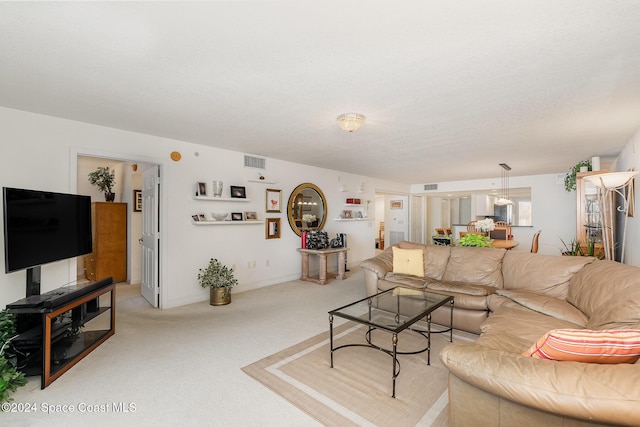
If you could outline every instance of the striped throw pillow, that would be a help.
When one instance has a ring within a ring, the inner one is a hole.
[[[631,330],[625,329],[613,330],[556,329],[547,333],[536,342],[524,355],[535,358],[551,360],[606,364],[635,363],[640,357],[640,330]]]

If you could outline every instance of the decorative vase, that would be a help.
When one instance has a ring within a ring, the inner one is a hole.
[[[210,305],[217,306],[230,304],[231,300],[231,289],[227,290],[226,288],[222,287],[218,288],[210,287]]]
[[[108,202],[114,202],[115,198],[115,193],[111,192],[106,192],[105,195],[105,201]]]
[[[213,181],[212,186],[212,192],[214,197],[220,197],[222,196],[223,186],[223,182],[221,181]]]

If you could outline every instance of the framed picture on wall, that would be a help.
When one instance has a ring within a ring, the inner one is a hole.
[[[267,240],[268,239],[280,238],[280,218],[266,218],[266,232],[265,236]]]
[[[257,220],[257,213],[252,211],[248,211],[244,213],[245,215],[245,220],[249,221],[253,221]]]
[[[235,213],[231,213],[231,220],[234,221],[243,221],[243,213],[239,212],[233,212]]]
[[[266,212],[272,212],[281,213],[281,190],[275,189],[266,189]]]
[[[197,182],[196,187],[196,196],[203,196],[203,197],[207,196],[207,186],[205,182]]]
[[[390,203],[390,209],[402,209],[403,207],[403,201],[401,200],[391,200]]]
[[[140,190],[133,190],[134,196],[133,200],[134,212],[141,212],[142,210],[142,191]]]
[[[246,191],[245,187],[239,186],[231,186],[230,189],[231,197],[234,198],[246,198]]]

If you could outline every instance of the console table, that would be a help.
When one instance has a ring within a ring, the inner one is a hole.
[[[329,275],[339,280],[343,280],[345,276],[345,264],[347,248],[345,246],[340,248],[314,249],[300,248],[296,249],[301,253],[302,259],[302,269],[301,280],[313,282],[324,286],[328,282],[327,263],[327,255],[337,253],[338,255],[338,275]],[[309,255],[317,255],[319,260],[319,273],[318,278],[309,277]]]

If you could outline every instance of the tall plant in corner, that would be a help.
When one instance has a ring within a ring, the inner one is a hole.
[[[99,167],[88,175],[90,184],[96,187],[105,194],[105,200],[109,202],[113,202],[115,198],[115,194],[112,190],[115,184],[115,171],[111,170],[108,166],[106,167]]]
[[[587,167],[587,170],[591,170],[592,165],[591,164],[591,159],[582,160],[575,165],[566,173],[564,181],[566,191],[569,192],[576,190],[576,176],[582,167]]]
[[[10,340],[16,335],[15,322],[15,317],[7,312],[5,309],[0,312],[0,402],[7,402],[13,400],[9,396],[10,392],[15,392],[17,388],[26,384],[26,380],[25,375],[16,368],[16,358],[7,351],[10,346]]]

